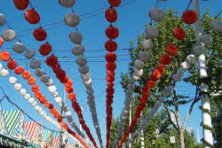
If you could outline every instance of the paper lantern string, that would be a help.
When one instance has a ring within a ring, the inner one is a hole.
[[[78,64],[79,68],[79,73],[80,71],[82,81],[86,88],[88,103],[88,104],[90,108],[91,114],[93,121],[94,126],[100,143],[100,147],[103,148],[102,142],[101,133],[98,120],[95,104],[95,100],[94,91],[92,87],[92,80],[90,74],[88,65],[86,57],[84,55],[84,50],[85,50],[81,43],[82,41],[82,36],[80,32],[78,31],[77,26],[80,22],[80,18],[77,13],[74,13],[74,5],[71,8],[71,5],[70,4],[71,9],[72,9],[72,13],[67,13],[64,18],[64,21],[66,25],[71,27],[75,27],[75,31],[70,34],[69,37],[72,42],[77,45],[72,49],[72,53],[76,56],[77,56],[76,63]],[[88,132],[88,136],[93,143],[96,148],[97,146],[93,137],[92,137],[90,132]],[[61,0],[59,2],[61,6],[67,5],[66,2]],[[88,131],[88,127],[86,125],[82,125],[83,129],[87,131]],[[66,89],[72,89],[72,87],[68,85]],[[83,117],[79,116],[80,121],[83,119],[81,118]],[[67,93],[72,93],[73,91],[73,90],[69,92]],[[82,122],[79,123],[82,124]]]
[[[30,66],[32,69],[36,69],[37,73],[38,72],[38,68],[42,67],[41,66],[41,63],[40,65],[39,60],[33,58],[35,54],[35,52],[31,50],[28,50],[25,55],[26,58],[28,59],[32,58],[34,59],[30,62]],[[70,110],[69,109],[66,104],[62,101],[65,107],[64,106],[65,112],[65,114],[68,113],[71,114],[68,117],[67,115],[66,118],[70,119],[68,120],[72,126],[77,132],[80,135],[84,138],[84,136],[78,127],[73,121]],[[48,81],[52,81],[49,76],[48,76],[44,73],[42,69],[41,68],[43,76],[42,74],[41,77],[42,78],[47,78],[46,80],[42,79],[39,80],[49,87],[48,91],[50,91],[50,88],[55,88],[56,91],[56,88],[52,82],[50,85]],[[23,48],[21,50],[21,43],[19,43],[19,45],[17,45],[19,49],[15,50],[16,51],[20,53],[22,53],[24,51],[25,47],[22,43]],[[56,97],[54,97],[54,98],[58,97],[58,93],[55,91],[51,91],[52,95],[53,95],[57,93]],[[56,99],[58,100],[56,101],[60,101],[60,108],[61,106],[61,100]],[[47,43],[43,45],[48,46],[50,45]],[[13,62],[11,61],[10,61],[9,64]],[[46,48],[48,47],[44,47],[42,48]],[[15,45],[14,48],[16,48]],[[9,68],[11,69],[10,66]]]
[[[41,104],[42,104],[49,109],[51,114],[55,117],[62,127],[66,129],[68,133],[69,133],[79,140],[81,144],[82,143],[85,147],[87,147],[85,143],[83,141],[75,132],[71,130],[68,126],[63,120],[61,115],[60,114],[49,101],[45,98],[41,92],[40,87],[38,85],[32,84],[31,87],[32,85],[32,90],[35,95],[35,98],[37,98]],[[27,80],[32,77],[31,74],[32,73],[28,71],[24,71],[22,74],[22,77]],[[1,61],[4,57],[4,54],[3,56],[1,51],[0,56]],[[4,71],[3,75],[7,74],[4,70],[3,73]],[[9,52],[8,55],[10,55]]]

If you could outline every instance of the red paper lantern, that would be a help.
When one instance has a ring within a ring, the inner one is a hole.
[[[119,33],[119,32],[118,28],[111,26],[109,26],[106,30],[105,32],[107,37],[111,39],[114,39],[118,37]]]
[[[106,79],[108,82],[113,82],[115,79],[114,75],[113,77],[109,76],[107,76]]]
[[[33,7],[32,9],[26,10],[24,16],[25,14],[25,19],[31,24],[35,24],[39,23],[40,19],[40,16],[39,15]]]
[[[111,6],[116,7],[117,7],[121,4],[121,0],[108,0],[108,2],[109,2]]]
[[[70,93],[69,92],[68,97],[72,102],[76,102],[76,95],[74,93]]]
[[[52,56],[51,54],[48,58],[47,56],[46,63],[47,65],[52,67],[53,66],[57,64],[58,62],[58,61],[57,57],[52,54]]]
[[[57,109],[54,108],[50,109],[50,113],[53,114],[57,113],[56,112],[56,110]]]
[[[11,60],[7,63],[7,67],[12,70],[16,68],[17,66],[17,62],[15,60]]]
[[[22,66],[18,66],[15,70],[15,73],[18,74],[18,75],[23,73],[24,72],[24,68]]]
[[[25,71],[22,75],[23,78],[25,79],[29,79],[31,76],[31,72],[27,71]]]
[[[162,73],[157,69],[156,68],[153,72],[153,74],[158,80],[162,75]]]
[[[56,74],[57,78],[62,79],[66,77],[66,74],[64,70],[59,70]]]
[[[0,47],[3,45],[4,41],[2,37],[0,37]]]
[[[33,33],[34,38],[38,41],[42,41],[46,39],[47,35],[46,31],[41,27],[37,28],[36,28]]]
[[[38,99],[42,98],[43,96],[41,92],[35,92],[35,97]]]
[[[56,64],[52,67],[52,68],[55,73],[56,73],[61,70],[60,64],[58,63]]]
[[[114,94],[114,89],[112,88],[107,88],[106,90],[107,94]]]
[[[176,56],[178,53],[178,49],[175,45],[171,44],[168,44],[166,48],[167,53],[173,56]]]
[[[116,42],[114,41],[110,40],[105,43],[105,47],[107,51],[112,52],[116,51],[118,46]]]
[[[28,80],[28,84],[31,85],[35,84],[36,80],[34,77],[30,77]]]
[[[39,53],[44,56],[48,55],[52,50],[52,46],[48,43],[44,43],[46,44],[41,45],[39,49]]]
[[[157,77],[152,74],[150,77],[150,81],[151,79],[154,83],[155,82],[159,79]]]
[[[72,90],[74,90],[72,86],[70,87],[66,87],[65,89],[67,93],[70,93],[74,91]]]
[[[114,86],[114,82],[107,82],[106,85],[107,83],[107,87],[113,87]]]
[[[167,55],[162,55],[161,60],[160,58],[160,62],[166,65],[170,64],[172,61],[172,59]]]
[[[105,16],[108,22],[112,22],[111,23],[116,21],[118,17],[117,11],[113,8],[108,8],[105,13]]]
[[[105,58],[107,62],[115,62],[117,57],[115,53],[111,52],[110,52],[106,54]]]
[[[179,40],[183,40],[185,36],[185,34],[184,30],[180,27],[176,28],[173,29],[173,34],[174,38],[178,39]]]
[[[3,51],[1,52],[0,53],[0,58],[2,61],[6,61],[10,60],[11,56],[10,55],[7,51]]]
[[[159,63],[157,67],[161,73],[164,73],[165,71],[165,67],[163,63]]]
[[[40,91],[40,87],[37,85],[33,85],[31,88],[33,92],[39,92]]]
[[[187,24],[191,24],[195,23],[198,19],[198,15],[195,11],[191,10],[187,10],[183,12],[182,17],[182,21]]]
[[[29,0],[13,0],[15,7],[20,10],[23,10],[27,8],[29,4]]]
[[[67,83],[66,82],[65,87],[71,87],[73,83],[71,79],[69,79]]]
[[[112,62],[108,62],[107,64],[106,62],[106,66],[107,70],[108,70],[112,71],[116,69],[116,63]]]
[[[54,105],[53,104],[49,104],[48,109],[53,109],[54,107]]]
[[[149,81],[147,82],[147,86],[150,90],[151,89],[155,86],[155,82],[151,81]]]

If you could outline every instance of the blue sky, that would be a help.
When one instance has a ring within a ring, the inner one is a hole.
[[[104,56],[106,52],[104,48],[104,44],[107,39],[103,31],[108,27],[109,23],[105,19],[103,14],[92,16],[96,12],[100,12],[109,7],[108,2],[106,1],[100,1],[85,0],[81,1],[77,1],[74,7],[75,12],[81,15],[86,14],[77,29],[83,34],[83,44],[86,50],[84,54],[88,57],[89,65],[94,87],[97,111],[101,130],[102,130],[103,142],[105,141],[106,128],[105,117],[106,119],[105,102],[105,62],[94,62],[97,61],[104,61]],[[59,57],[59,60],[74,60],[76,58],[71,54],[71,50],[74,45],[71,42],[68,37],[69,33],[74,30],[74,29],[65,25],[62,21],[66,12],[70,12],[72,9],[67,9],[60,6],[57,1],[49,0],[47,1],[31,0],[32,5],[37,9],[41,16],[41,24],[44,28],[45,24],[48,35],[47,40],[52,44],[54,53]],[[129,48],[129,41],[136,41],[137,36],[143,32],[145,24],[149,22],[148,11],[155,5],[156,0],[123,0],[123,3],[129,3],[117,9],[119,16],[118,21],[113,25],[118,27],[120,31],[120,35],[117,41],[120,49]],[[31,25],[26,22],[23,16],[23,12],[16,9],[11,1],[3,1],[0,6],[0,10],[5,16],[9,25],[18,33],[18,38],[25,44],[28,49],[32,48],[37,50],[41,44],[33,39],[32,30],[40,25]],[[91,118],[91,116],[87,102],[85,89],[77,69],[77,64],[74,62],[62,62],[62,66],[66,71],[74,83],[74,90],[77,95],[77,99],[79,103],[83,108],[84,117],[95,139],[97,139]],[[115,91],[114,104],[113,102],[114,117],[119,116],[121,110],[123,106],[124,98],[124,94],[119,82],[120,82],[119,76],[121,72],[127,72],[129,59],[128,52],[127,50],[118,50],[116,55],[123,55],[118,57],[118,67],[116,71]],[[37,120],[49,127],[54,128],[51,124],[46,122],[43,118],[38,115],[35,111],[8,83],[6,79],[0,78],[0,85],[4,88],[11,99],[17,102],[19,106],[23,107],[25,111],[32,115]],[[159,3],[159,7],[165,10],[172,8],[181,14],[188,4],[189,0],[167,0],[169,1]],[[216,14],[222,8],[222,4],[217,0],[210,0],[208,1],[201,1],[201,12],[204,12],[209,7],[211,14]],[[193,127],[195,130],[200,127],[201,116],[198,108],[199,104],[195,108],[186,127]],[[45,71],[53,78],[61,96],[63,95],[63,86],[56,79],[52,71],[44,64],[42,64]],[[194,95],[192,86],[185,87],[185,84],[178,84],[178,91],[187,93],[189,95]],[[49,94],[45,86],[41,85],[42,90],[45,96],[52,102],[56,104],[53,99]],[[20,64],[32,71],[27,65],[29,61],[19,61]],[[3,109],[10,109],[11,107],[5,101],[4,104]],[[20,78],[20,81],[24,84],[26,89],[30,89],[26,82]],[[7,43],[4,45],[11,48],[15,41],[11,43]],[[73,111],[74,119],[78,125],[78,119],[75,113]],[[21,55],[13,55],[14,58],[25,58]],[[187,111],[188,107],[183,105],[183,111]],[[37,51],[37,57],[40,59],[44,59],[39,54]],[[0,27],[0,31],[6,28],[6,26]],[[66,103],[71,107],[69,99]],[[10,49],[8,49],[11,53],[15,53]],[[53,23],[55,25],[46,25]],[[181,116],[185,116],[183,112]],[[55,24],[55,22],[60,22]]]

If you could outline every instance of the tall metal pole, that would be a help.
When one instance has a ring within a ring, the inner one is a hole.
[[[144,148],[144,133],[142,129],[141,131],[141,138],[140,136],[141,144],[141,148]],[[140,121],[142,125],[142,119],[143,113],[141,111],[141,120]]]

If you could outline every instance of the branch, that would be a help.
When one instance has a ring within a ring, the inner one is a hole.
[[[165,104],[164,107],[167,111],[167,114],[169,119],[171,123],[178,133],[179,133],[178,130],[177,126],[176,126],[172,120],[170,115],[170,111],[172,109],[169,109]],[[175,114],[174,110],[173,113]]]
[[[184,128],[192,111],[194,106],[200,99],[200,97],[198,97],[199,90],[199,86],[197,86],[196,89],[195,97],[190,107],[189,111],[186,116],[184,120],[184,122],[182,126],[182,128]]]

